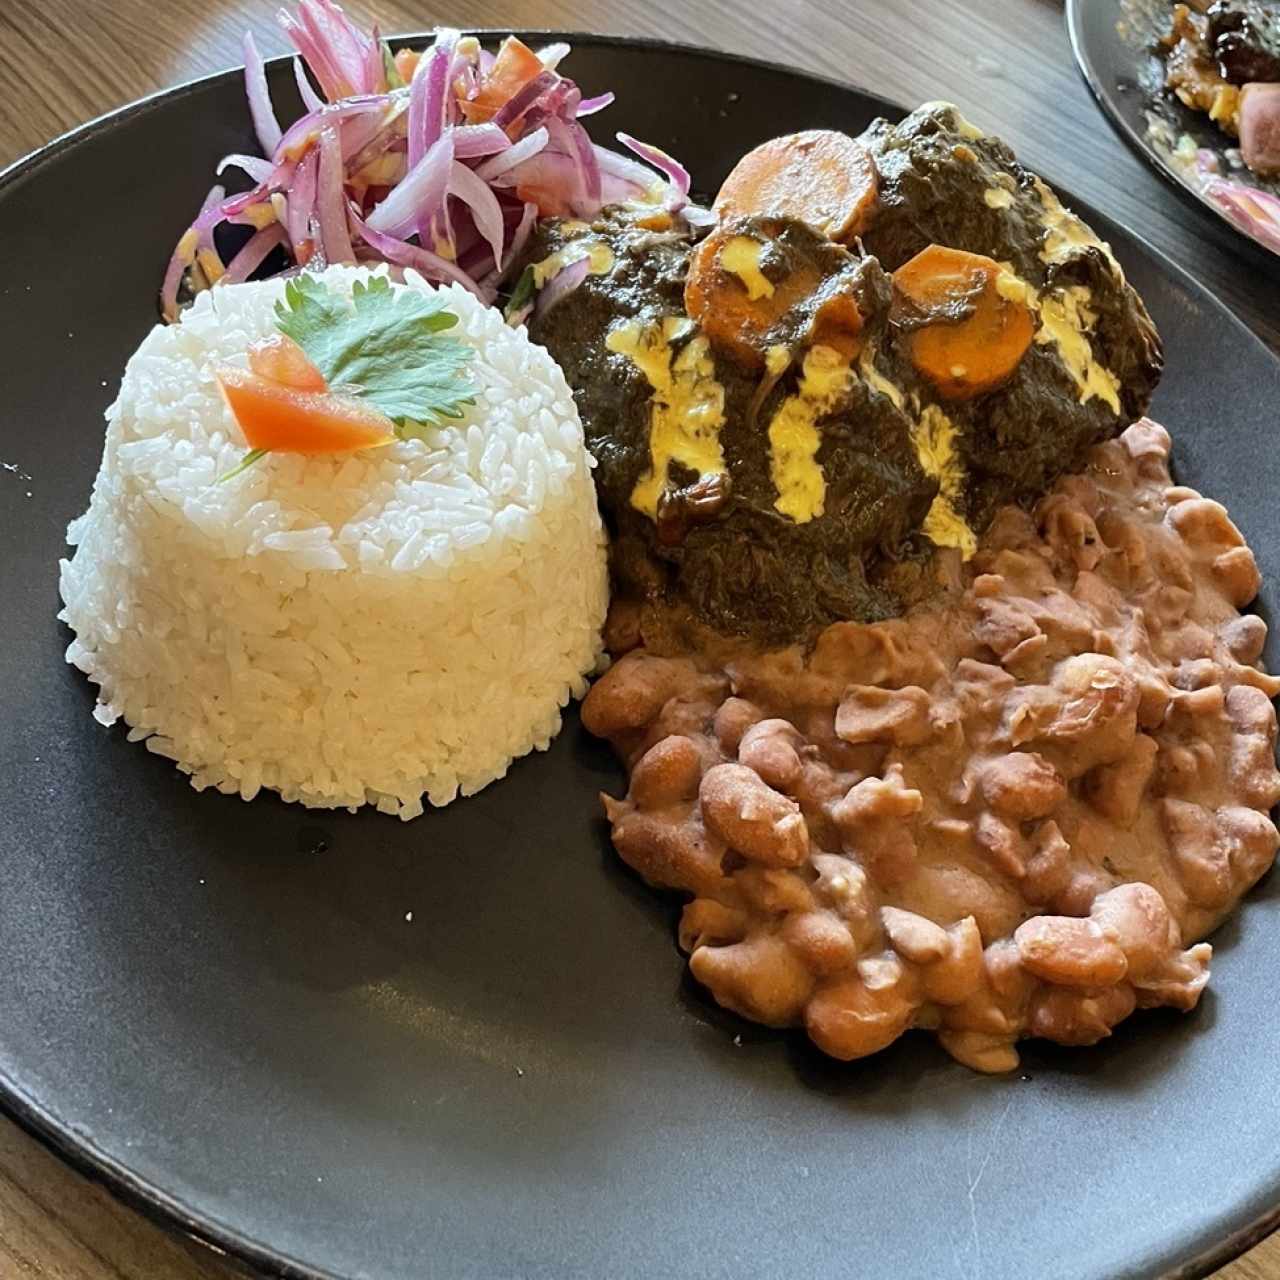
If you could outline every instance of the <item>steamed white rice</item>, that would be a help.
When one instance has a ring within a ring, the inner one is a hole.
[[[123,717],[133,738],[176,762],[195,784],[251,798],[263,787],[315,807],[373,805],[406,818],[477,790],[504,774],[513,758],[549,745],[569,697],[580,696],[600,656],[607,587],[603,534],[577,411],[563,375],[549,355],[458,286],[444,290],[461,323],[452,332],[476,348],[471,374],[481,389],[465,417],[418,440],[335,458],[272,454],[235,479],[214,483],[241,459],[246,447],[211,375],[213,365],[244,364],[247,346],[273,331],[273,307],[284,285],[272,281],[219,288],[201,295],[177,326],[155,328],[130,361],[109,419],[104,455],[89,509],[68,528],[74,557],[61,563],[62,618],[76,632],[66,658],[99,685],[97,719],[108,726]],[[347,291],[367,270],[333,266],[322,278]],[[433,287],[409,272],[407,288]]]

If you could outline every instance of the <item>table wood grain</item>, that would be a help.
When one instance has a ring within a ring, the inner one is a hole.
[[[661,36],[773,59],[870,88],[908,104],[937,96],[954,100],[977,122],[1003,135],[1026,161],[1149,240],[1207,284],[1262,338],[1280,351],[1280,268],[1260,269],[1256,256],[1239,253],[1231,234],[1206,213],[1184,206],[1114,137],[1073,68],[1060,5],[1052,0],[751,0],[594,0],[460,0],[456,3],[354,0],[347,7],[360,20],[377,19],[385,33],[426,30],[438,22],[465,27],[540,27]],[[240,32],[252,26],[265,52],[284,51],[273,23],[274,0],[5,0],[0,5],[0,168],[71,127],[144,94],[238,63]],[[0,1276],[56,1280],[221,1280],[245,1274],[237,1265],[150,1223],[66,1166],[13,1124],[0,1116]],[[1219,1280],[1280,1280],[1279,1238],[1265,1242],[1217,1274]]]

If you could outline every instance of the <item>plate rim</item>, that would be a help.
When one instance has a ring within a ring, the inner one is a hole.
[[[1273,249],[1238,226],[1202,192],[1182,178],[1157,150],[1147,145],[1144,139],[1114,106],[1089,48],[1084,28],[1083,10],[1090,4],[1108,3],[1112,0],[1065,0],[1065,19],[1075,64],[1092,97],[1113,130],[1139,159],[1167,185],[1172,187],[1189,206],[1209,211],[1216,221],[1230,230],[1241,244],[1247,245],[1273,268],[1280,257],[1280,249]]]
[[[301,1260],[198,1210],[101,1148],[93,1137],[55,1115],[0,1067],[0,1111],[55,1156],[163,1229],[175,1230],[204,1247],[281,1280],[351,1280],[348,1276]],[[906,114],[909,109],[861,85],[777,61],[664,38],[533,27],[474,27],[467,30],[485,39],[513,34],[564,39],[569,43],[682,54],[783,74],[858,94],[889,114]],[[242,65],[232,65],[149,93],[85,121],[13,160],[0,171],[0,198],[64,152],[145,113],[163,108],[214,83],[242,77]],[[1098,222],[1116,226],[1186,292],[1210,307],[1242,337],[1275,362],[1280,357],[1209,288],[1138,232],[1112,218],[1057,184],[1050,184],[1069,194],[1072,206]],[[1199,1280],[1251,1248],[1280,1227],[1280,1202],[1215,1244],[1150,1276],[1154,1280]],[[1083,0],[1066,0],[1068,28],[1079,68],[1110,119],[1111,114],[1084,71],[1072,21]],[[432,38],[432,30],[387,35],[390,45],[419,44]],[[269,69],[291,60],[294,55],[284,54],[265,59]],[[1165,177],[1199,202],[1194,193],[1170,172]]]

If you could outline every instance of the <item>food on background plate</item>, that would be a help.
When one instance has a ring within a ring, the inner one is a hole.
[[[319,807],[372,805],[406,819],[500,778],[513,758],[549,745],[569,697],[581,695],[598,658],[607,591],[603,536],[576,409],[559,370],[545,353],[459,285],[434,290],[412,271],[400,285],[367,268],[336,266],[298,280],[243,284],[203,293],[176,325],[156,327],[130,362],[109,420],[104,456],[88,511],[68,531],[76,552],[61,570],[62,616],[75,633],[67,658],[99,685],[98,720],[127,722],[131,738],[177,763],[196,785],[252,798],[261,788]],[[371,420],[378,439],[332,437]],[[295,337],[301,355],[279,356],[282,327]],[[245,449],[255,439],[272,452],[256,460]],[[247,385],[258,393],[247,403],[227,391]]]
[[[1257,564],[1223,507],[1170,479],[1168,434],[1144,416],[1164,360],[1156,329],[1107,246],[1001,144],[940,102],[851,136],[820,129],[767,141],[736,164],[709,211],[689,201],[690,175],[664,151],[618,135],[652,170],[591,143],[577,119],[605,107],[555,70],[568,46],[534,51],[510,38],[493,54],[453,30],[395,56],[321,0],[281,19],[328,101],[296,70],[308,115],[281,131],[253,45],[245,46],[251,111],[267,158],[231,157],[256,183],[241,196],[215,189],[174,253],[161,296],[166,317],[126,370],[89,512],[73,524],[61,581],[73,661],[101,686],[98,711],[208,785],[249,798],[264,786],[311,805],[374,805],[407,818],[501,776],[513,757],[546,745],[608,643],[615,662],[584,700],[583,724],[615,746],[630,775],[624,798],[603,797],[617,851],[648,883],[688,895],[678,934],[695,976],[723,1006],[771,1026],[800,1026],[833,1057],[860,1058],[921,1027],[976,1070],[1012,1069],[1022,1036],[1090,1045],[1140,1006],[1194,1007],[1209,977],[1206,935],[1275,858],[1275,679],[1260,667],[1266,624],[1240,611],[1258,591]],[[248,224],[247,242],[224,260],[225,225]]]
[[[1280,177],[1280,9],[1264,0],[1218,0],[1214,3],[1174,4],[1170,31],[1163,41],[1166,88],[1188,107],[1204,113],[1228,135],[1239,140],[1242,160],[1251,171],[1264,177]]]
[[[1204,117],[1221,132],[1222,147],[1201,146],[1182,128],[1172,125],[1162,110],[1150,114],[1148,136],[1193,186],[1202,191],[1238,228],[1280,253],[1280,9],[1268,0],[1195,0],[1173,4],[1170,18],[1160,23],[1161,33],[1154,48],[1161,68],[1159,87],[1165,97]]]

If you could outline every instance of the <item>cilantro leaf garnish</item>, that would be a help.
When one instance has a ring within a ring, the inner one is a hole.
[[[357,395],[393,420],[398,437],[420,436],[423,427],[462,416],[462,406],[473,403],[475,388],[465,373],[474,356],[473,347],[441,333],[459,322],[439,296],[411,289],[393,290],[385,276],[355,283],[350,300],[332,292],[313,276],[305,273],[287,282],[284,301],[276,303],[277,328],[300,345],[334,391]]]

